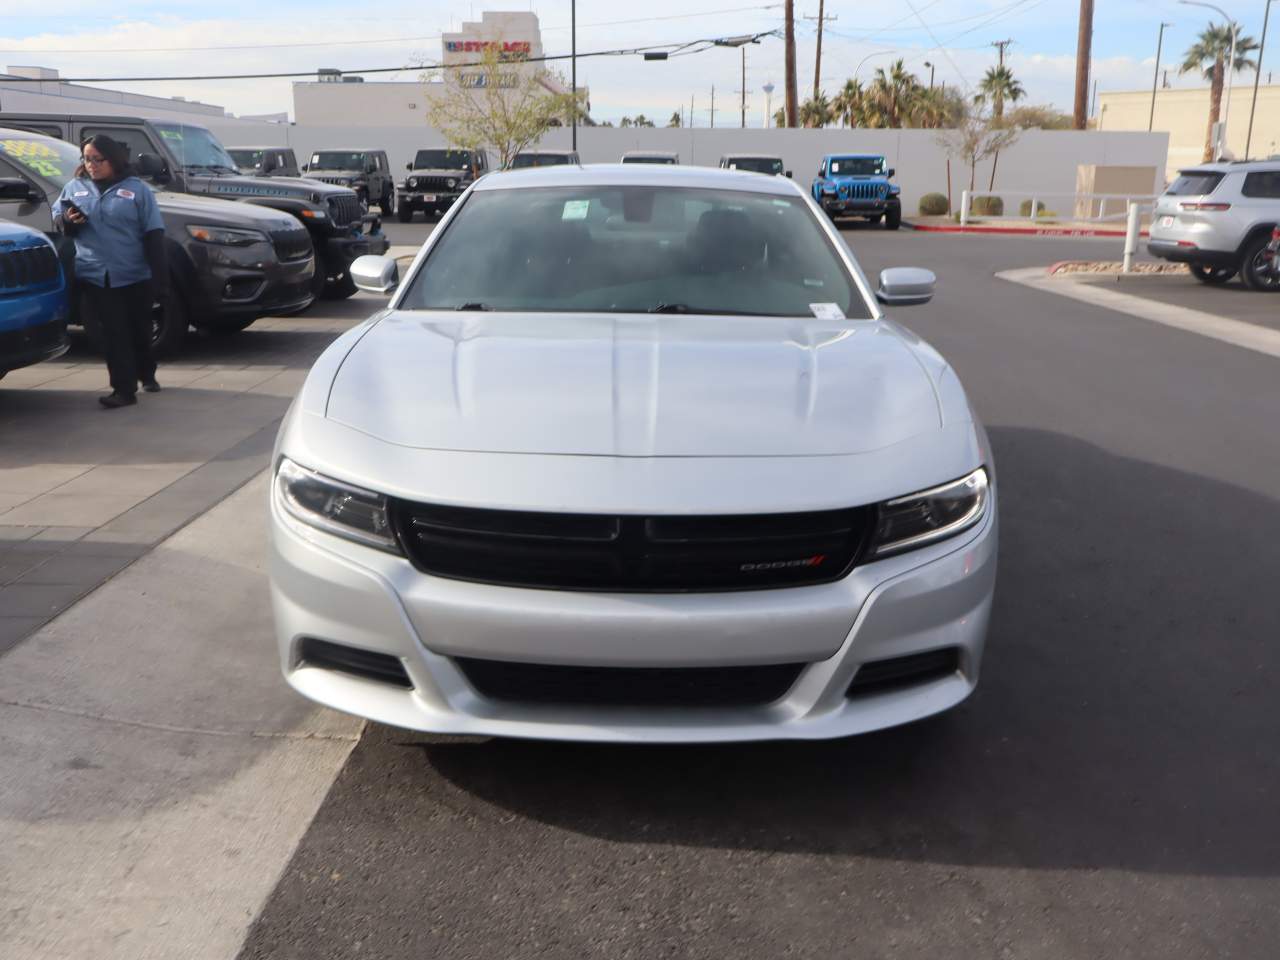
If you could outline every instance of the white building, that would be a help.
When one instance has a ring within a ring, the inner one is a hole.
[[[204,125],[231,115],[222,107],[188,100],[181,97],[158,97],[97,88],[61,81],[57,69],[29,66],[9,66],[0,76],[0,120],[7,114],[37,113],[42,114],[82,114],[124,116],[145,116]]]

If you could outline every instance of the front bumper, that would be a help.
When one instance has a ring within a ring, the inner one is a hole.
[[[397,189],[397,205],[399,209],[441,213],[449,209],[462,195],[462,191],[451,193],[434,193],[418,190],[407,190]]]
[[[266,244],[240,248],[201,244],[190,247],[193,263],[191,305],[196,322],[215,326],[222,319],[266,316],[270,314],[295,312],[309,306],[314,299],[311,284],[315,269],[315,257],[281,262]]]
[[[891,209],[897,208],[901,205],[897,197],[889,197],[885,199],[866,199],[854,198],[842,199],[837,196],[824,195],[821,201],[822,208],[830,214],[836,214],[850,216],[868,216],[883,215]]]
[[[0,374],[16,369],[59,357],[69,349],[69,340],[66,327],[66,296],[64,291],[60,290],[46,295],[18,301],[0,302],[0,310],[12,309],[16,312],[39,307],[43,316],[53,316],[52,320],[40,324],[0,330]]]
[[[272,495],[271,590],[281,664],[286,680],[303,695],[335,708],[400,727],[443,733],[614,742],[708,742],[839,737],[907,723],[951,708],[968,696],[977,683],[995,581],[997,516],[994,488],[987,514],[979,526],[954,540],[861,566],[836,583],[785,589],[727,593],[624,595],[510,588],[442,579],[418,573],[406,560],[299,525],[283,514]],[[470,684],[454,657],[565,665],[631,667],[739,666],[804,662],[788,693],[768,705],[744,707],[592,707],[497,700],[483,696]],[[958,670],[920,683],[849,699],[845,693],[861,664],[946,648],[958,651]],[[398,658],[413,685],[408,689],[303,663],[299,646],[307,637]]]
[[[355,233],[333,236],[323,240],[326,257],[325,262],[332,278],[335,273],[339,276],[347,271],[351,263],[360,256],[369,255],[383,255],[389,250],[390,242],[384,233]]]

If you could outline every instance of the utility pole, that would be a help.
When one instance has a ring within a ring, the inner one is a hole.
[[[785,0],[784,6],[785,28],[785,75],[786,127],[796,127],[798,118],[797,87],[795,48],[794,0]]]
[[[745,129],[746,125],[745,121],[746,117],[746,66],[745,59],[746,49],[745,45],[741,48],[742,60],[741,87],[741,128]]]
[[[1265,47],[1270,7],[1273,0],[1267,0],[1264,12],[1264,20],[1260,42],[1255,80],[1253,91],[1244,158],[1248,159],[1249,155],[1254,117],[1261,73],[1262,59]]]
[[[1167,27],[1172,26],[1172,23],[1162,22],[1159,28],[1158,41],[1150,109],[1149,124],[1148,128],[1149,132],[1153,130],[1154,114],[1156,102],[1156,97],[1159,78],[1163,33]]]
[[[1080,6],[1074,99],[1073,128],[1079,130],[1083,130],[1087,127],[1088,109],[1089,80],[1091,69],[1091,47],[1093,24],[1094,0],[1080,0]]]
[[[713,84],[711,88],[710,100],[711,104],[710,109],[710,127],[714,129],[715,109],[715,88]]]
[[[579,108],[577,98],[576,71],[576,0],[571,0],[571,83],[573,99],[572,108],[572,149],[576,152],[578,147],[577,140]]]
[[[813,97],[816,101],[820,91],[821,64],[823,31],[825,22],[838,20],[838,15],[824,16],[824,0],[819,0],[818,16],[814,17],[805,16],[803,19],[817,21],[817,34],[814,81]]]
[[[1005,39],[1007,40],[992,42],[991,45],[999,49],[999,66],[1003,69],[1005,56],[1005,48],[1013,42],[1012,39]]]

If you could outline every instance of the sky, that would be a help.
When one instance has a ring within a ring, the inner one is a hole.
[[[568,53],[570,2],[505,2],[274,0],[269,5],[251,0],[118,0],[113,7],[88,0],[0,0],[0,65],[55,66],[64,77],[166,76],[408,66],[440,58],[439,34],[490,10],[531,10],[539,15],[546,54]],[[825,0],[827,23],[823,41],[822,88],[833,94],[854,72],[863,81],[898,57],[927,84],[932,62],[934,82],[969,90],[998,58],[994,41],[1012,39],[1005,59],[1027,91],[1026,102],[1071,109],[1078,16],[1075,0],[905,0],[894,4]],[[692,103],[697,126],[709,125],[712,86],[715,90],[716,126],[740,122],[741,53],[720,48],[658,63],[633,56],[579,60],[579,80],[590,87],[592,115],[601,121],[642,114],[661,122]],[[781,30],[783,4],[759,0],[648,0],[643,4],[577,0],[578,53]],[[1163,61],[1175,86],[1200,84],[1199,77],[1177,75],[1181,55],[1216,13],[1170,0],[1102,0],[1094,22],[1094,75],[1101,89],[1142,89],[1152,84],[1159,22],[1167,21]],[[239,115],[292,111],[289,79],[97,84],[108,87],[219,104]],[[750,126],[762,123],[767,100],[761,86],[774,82],[773,107],[781,105],[784,45],[778,38],[747,48],[747,113]],[[813,90],[815,42],[814,20],[797,20],[797,62],[801,99]],[[1252,37],[1260,37],[1265,0],[1216,0]],[[1273,23],[1263,81],[1270,66],[1280,77],[1280,29]],[[819,0],[796,0],[797,17],[816,17]],[[383,79],[412,79],[419,73],[411,68]],[[1252,83],[1252,74],[1242,74],[1237,82]]]

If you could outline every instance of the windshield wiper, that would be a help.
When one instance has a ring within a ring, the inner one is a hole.
[[[460,304],[454,309],[458,311],[490,311],[494,308],[485,303],[477,301],[468,301]]]
[[[661,302],[648,309],[648,313],[687,313],[694,312],[687,304],[670,302]]]

